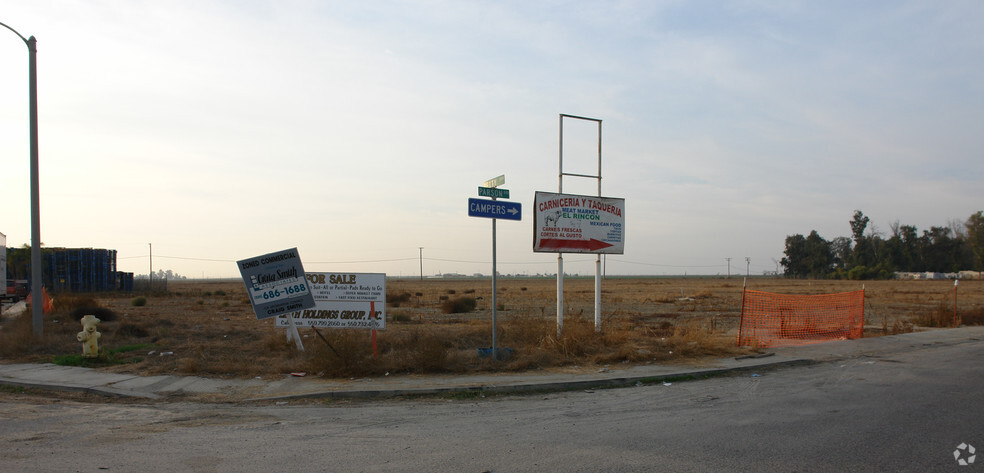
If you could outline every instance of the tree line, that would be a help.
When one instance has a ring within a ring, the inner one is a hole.
[[[896,272],[953,272],[984,269],[984,211],[977,211],[964,222],[954,221],[945,226],[934,226],[920,234],[914,225],[902,225],[896,220],[890,227],[891,236],[886,237],[873,226],[869,227],[870,219],[857,209],[850,222],[851,237],[840,236],[828,241],[823,238],[813,229],[807,237],[800,234],[786,236],[784,256],[781,262],[786,278],[891,279]]]

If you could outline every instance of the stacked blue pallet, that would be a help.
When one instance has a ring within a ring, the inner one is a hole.
[[[134,291],[133,290],[134,273],[130,272],[116,272],[116,289],[120,291],[130,292]]]
[[[95,292],[117,290],[120,286],[116,265],[116,250],[84,248],[47,248],[43,251],[44,277],[45,286],[56,292]],[[132,292],[132,272],[129,287]]]

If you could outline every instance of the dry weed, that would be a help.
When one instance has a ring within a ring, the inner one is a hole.
[[[491,281],[388,279],[388,317],[386,330],[377,332],[377,357],[373,357],[369,332],[360,330],[321,330],[327,344],[310,329],[302,329],[305,351],[299,351],[270,320],[255,320],[241,281],[170,282],[168,290],[145,294],[54,295],[57,311],[44,317],[44,338],[34,340],[30,316],[4,317],[0,327],[0,356],[5,361],[43,362],[57,355],[81,353],[75,335],[82,327],[71,319],[71,311],[79,307],[102,307],[118,315],[118,320],[100,323],[101,346],[148,345],[141,362],[113,367],[113,371],[146,374],[180,373],[213,376],[279,376],[296,370],[338,378],[380,376],[386,373],[471,372],[487,370],[525,370],[577,365],[687,361],[703,357],[728,356],[736,351],[734,334],[739,322],[741,283],[733,280],[706,278],[667,279],[613,278],[604,280],[602,332],[596,332],[593,320],[593,279],[577,278],[566,280],[564,332],[558,338],[555,314],[556,291],[554,279],[501,279],[497,303],[510,310],[499,315],[497,346],[512,348],[513,355],[503,362],[478,357],[476,348],[491,346]],[[914,325],[948,326],[953,324],[952,302],[939,302],[953,291],[952,281],[865,281],[867,301],[888,317],[879,317],[883,334],[911,331]],[[857,282],[766,279],[748,280],[749,289],[788,294],[815,294],[845,292],[861,288]],[[984,323],[984,281],[961,281],[959,317],[965,324]],[[463,293],[475,299],[477,307],[468,313],[442,314],[441,303]],[[133,306],[130,302],[135,295],[150,298],[146,306]]]

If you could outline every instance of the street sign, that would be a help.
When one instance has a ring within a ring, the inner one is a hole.
[[[478,187],[478,196],[497,198],[509,198],[509,190],[505,189],[490,187]]]
[[[468,215],[472,217],[477,217],[497,219],[521,220],[522,215],[520,202],[486,200],[482,199],[468,198]]]
[[[482,187],[494,188],[505,184],[505,175],[501,175],[486,181],[482,185]]]

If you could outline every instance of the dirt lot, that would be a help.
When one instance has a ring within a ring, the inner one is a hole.
[[[499,362],[476,356],[476,348],[491,345],[491,279],[389,279],[386,294],[399,301],[387,305],[387,329],[378,333],[377,357],[373,357],[368,330],[301,329],[305,350],[301,352],[286,342],[285,330],[274,328],[272,320],[257,321],[241,281],[170,281],[166,291],[139,294],[55,295],[56,310],[45,317],[43,340],[33,340],[29,316],[5,317],[0,325],[0,362],[24,361],[81,364],[111,371],[150,374],[170,373],[238,377],[270,376],[299,371],[330,377],[354,377],[393,373],[472,372],[486,370],[529,370],[566,366],[595,367],[616,363],[700,363],[701,359],[747,352],[735,346],[742,288],[742,278],[608,278],[602,283],[602,332],[594,332],[594,279],[569,277],[565,282],[565,316],[563,337],[556,334],[556,279],[499,279],[498,284],[498,345],[516,350],[508,360]],[[815,294],[845,292],[866,288],[866,337],[952,322],[954,293],[953,281],[824,281],[751,278],[748,289],[789,294]],[[80,360],[81,344],[74,339],[81,326],[72,315],[95,310],[105,321],[99,325],[104,356],[95,362]],[[963,323],[977,323],[984,306],[984,281],[962,281],[956,298]],[[443,314],[441,304],[459,297],[476,299],[477,308],[469,313]],[[134,305],[135,297],[145,297],[146,305]]]

